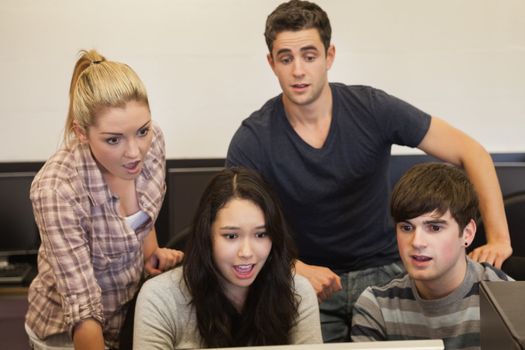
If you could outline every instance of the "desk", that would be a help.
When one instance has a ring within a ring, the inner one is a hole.
[[[444,344],[442,340],[433,340],[417,340],[395,341],[381,341],[373,342],[351,343],[338,343],[316,344],[300,344],[292,345],[270,346],[248,347],[227,348],[217,349],[207,349],[210,350],[280,350],[376,350],[380,349],[387,350],[444,350]]]
[[[0,286],[0,337],[1,341],[0,346],[3,349],[12,349],[29,350],[30,348],[24,327],[25,315],[28,306],[27,297],[27,287],[13,286]]]

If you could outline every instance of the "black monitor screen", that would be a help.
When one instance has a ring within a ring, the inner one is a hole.
[[[502,193],[504,197],[514,193],[521,192],[525,192],[525,162],[521,162],[501,163],[496,162],[495,167],[501,188]]]
[[[170,237],[173,237],[191,225],[197,207],[204,190],[214,176],[224,168],[218,167],[204,167],[202,168],[173,168],[168,170],[168,177],[167,181],[169,204],[169,227]]]
[[[0,173],[0,193],[1,197],[0,204],[0,257],[17,255],[36,254],[40,241],[37,227],[34,219],[31,202],[29,196],[30,187],[35,174],[34,172],[15,172],[11,173]]]

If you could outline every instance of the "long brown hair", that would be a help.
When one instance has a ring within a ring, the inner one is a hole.
[[[256,172],[242,168],[224,169],[213,179],[206,189],[201,199],[186,248],[184,265],[184,279],[192,298],[191,303],[195,310],[199,332],[206,347],[222,347],[288,344],[290,340],[290,331],[296,322],[298,305],[295,295],[293,284],[293,263],[295,256],[295,250],[281,209],[277,199],[269,187]],[[259,206],[264,214],[266,230],[272,242],[272,248],[264,266],[250,287],[242,312],[239,314],[222,290],[218,270],[213,261],[211,227],[220,209],[232,198],[247,199]]]

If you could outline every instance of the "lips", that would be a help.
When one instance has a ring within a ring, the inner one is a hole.
[[[240,265],[234,265],[234,270],[238,278],[250,278],[252,275],[254,270],[255,264],[244,264]]]
[[[302,83],[300,84],[294,84],[291,86],[295,89],[304,89],[308,87],[309,85],[310,84]]]
[[[139,172],[140,170],[140,160],[137,161],[131,162],[130,162],[123,165],[123,166],[129,174],[135,174]]]
[[[419,269],[423,269],[427,268],[431,264],[432,258],[428,256],[416,254],[417,255],[410,255],[410,265],[414,268]]]
[[[132,170],[136,168],[140,162],[141,161],[135,161],[133,162],[132,162],[124,164],[124,167],[129,170]]]
[[[429,261],[433,259],[427,256],[421,255],[411,255],[411,258],[417,262],[423,263]]]

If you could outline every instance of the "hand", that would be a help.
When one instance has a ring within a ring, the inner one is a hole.
[[[147,273],[151,275],[155,275],[159,274],[164,271],[168,270],[174,267],[181,262],[184,256],[184,252],[173,249],[163,248],[156,248],[152,255],[146,260],[145,265],[145,269]]]
[[[509,242],[498,242],[492,243],[490,242],[485,245],[479,247],[469,253],[469,257],[473,260],[479,262],[486,262],[494,266],[499,269],[501,269],[502,263],[512,254],[512,250],[511,246]]]
[[[343,289],[342,288],[340,277],[328,268],[314,265],[309,265],[297,260],[295,266],[296,272],[301,275],[307,278],[317,293],[318,301],[320,303],[329,298],[335,293]]]

